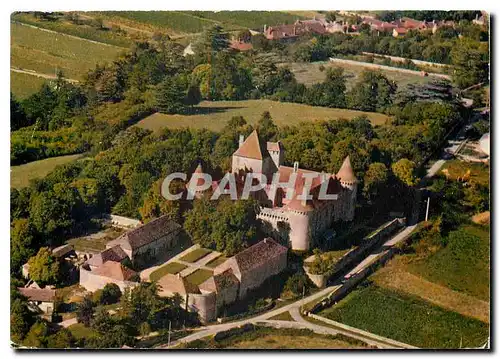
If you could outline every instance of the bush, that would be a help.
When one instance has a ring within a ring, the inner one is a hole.
[[[114,283],[107,283],[103,289],[102,291],[101,304],[105,304],[104,305],[116,303],[119,301],[122,294],[120,289],[119,286]]]

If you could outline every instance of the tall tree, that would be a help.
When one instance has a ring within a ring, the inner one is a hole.
[[[60,278],[59,267],[59,262],[53,257],[52,257],[50,249],[47,247],[42,247],[35,256],[30,258],[28,262],[30,269],[30,278],[35,281],[42,284],[54,284],[58,282]]]
[[[482,45],[478,42],[463,37],[453,48],[451,53],[453,69],[453,82],[460,88],[465,88],[478,83],[483,82],[488,80],[489,65],[488,60],[488,49],[487,45]]]
[[[186,84],[184,80],[179,76],[172,77],[166,77],[164,81],[159,84],[156,94],[156,106],[159,112],[169,114],[181,113],[186,109],[185,104]]]

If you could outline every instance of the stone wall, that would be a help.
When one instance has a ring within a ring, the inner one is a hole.
[[[251,270],[243,273],[241,278],[239,296],[240,299],[244,298],[249,290],[257,288],[268,278],[280,273],[286,268],[287,264],[287,254],[288,253],[284,252],[278,256],[271,261],[265,263],[258,267]]]
[[[215,320],[217,315],[216,304],[216,294],[212,292],[213,293],[201,294],[189,294],[187,304],[188,310],[194,312],[198,313],[200,321],[204,323],[210,322]]]
[[[131,260],[135,265],[140,268],[145,266],[149,266],[151,262],[164,255],[167,251],[171,249],[177,245],[179,235],[179,231],[174,231],[156,241],[147,244],[143,246],[132,252]]]

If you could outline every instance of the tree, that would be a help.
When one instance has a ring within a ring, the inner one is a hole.
[[[24,218],[17,219],[14,219],[11,224],[11,271],[18,271],[21,266],[33,255],[35,254],[34,245],[34,231],[28,219]]]
[[[488,80],[488,72],[489,68],[488,63],[488,50],[487,46],[483,47],[476,41],[470,39],[464,38],[458,41],[457,45],[453,47],[451,54],[453,69],[453,82],[460,88],[465,88]]]
[[[359,81],[354,86],[348,94],[348,107],[354,109],[364,111],[382,111],[392,104],[392,95],[396,92],[397,87],[394,83],[389,81],[381,72],[369,71],[364,71],[361,75]]]
[[[144,222],[146,223],[155,218],[166,215],[174,221],[179,222],[181,217],[180,214],[180,206],[179,201],[168,201],[161,193],[161,187],[163,182],[163,178],[158,179],[160,180],[155,181],[146,194],[144,198],[143,204],[139,211]],[[185,189],[182,182],[173,181],[170,186],[171,193],[176,194]]]
[[[309,291],[312,286],[310,281],[306,274],[302,273],[296,273],[289,277],[286,282],[284,288],[284,292],[289,292],[296,296],[304,295],[309,293]]]
[[[77,311],[77,320],[79,323],[83,323],[86,327],[89,327],[91,323],[93,317],[94,311],[94,304],[92,300],[91,296],[85,296],[82,302],[78,304]]]
[[[328,22],[332,22],[336,21],[336,13],[334,11],[331,11],[327,12],[325,16],[325,20],[330,21]]]
[[[13,291],[19,296],[15,298],[11,298],[10,315],[10,325],[11,339],[15,344],[20,344],[30,329],[30,328],[34,321],[34,316],[32,312],[28,309],[26,298],[18,294],[17,288],[13,288]]]
[[[10,96],[10,105],[11,127],[11,131],[17,130],[18,129],[29,125],[31,123],[29,123],[25,113],[21,106],[21,105],[16,99],[13,93],[11,93]]]
[[[58,282],[59,278],[59,263],[56,259],[52,257],[50,249],[47,247],[42,247],[35,256],[30,258],[28,262],[30,269],[30,278],[35,281],[42,284],[54,284]]]
[[[249,43],[251,40],[252,36],[251,32],[247,29],[240,31],[237,36],[238,40],[241,42]]]
[[[217,24],[213,26],[206,29],[200,37],[198,42],[194,44],[195,49],[195,53],[198,58],[202,61],[206,61],[206,59],[221,51],[227,50],[229,47],[229,38],[228,34],[221,25]]]
[[[24,339],[23,344],[28,347],[35,348],[45,348],[47,343],[48,336],[48,332],[49,334],[47,323],[43,321],[39,321],[32,325],[29,331]]]
[[[120,289],[119,286],[114,283],[108,283],[104,286],[101,299],[101,304],[108,305],[108,304],[112,304],[118,302],[122,294]]]
[[[159,112],[167,114],[173,114],[180,113],[184,112],[185,108],[185,104],[186,84],[180,76],[175,76],[173,77],[166,77],[164,81],[158,86],[156,93],[156,107]]]
[[[377,197],[380,193],[380,190],[385,186],[388,179],[388,171],[386,167],[383,163],[376,162],[370,164],[365,174],[364,179],[364,186],[363,191],[365,196],[370,199]]]
[[[47,348],[51,348],[64,349],[73,347],[74,343],[75,343],[75,339],[72,334],[71,331],[65,328],[61,328],[54,334],[49,336],[48,339],[47,344]]]
[[[199,86],[197,85],[190,85],[188,88],[187,93],[185,99],[185,104],[191,107],[191,108],[195,105],[199,104],[202,98],[202,97]]]
[[[269,141],[275,140],[278,133],[278,128],[272,120],[271,114],[267,111],[264,111],[261,116],[257,124],[257,128],[259,135],[262,140]]]
[[[407,186],[411,187],[415,185],[417,180],[415,173],[416,167],[415,162],[411,161],[406,158],[403,158],[398,161],[392,165],[392,170],[394,174],[401,182]]]
[[[100,306],[97,310],[91,322],[91,327],[101,334],[105,334],[109,333],[112,329],[114,324],[113,320],[108,312],[107,308]]]

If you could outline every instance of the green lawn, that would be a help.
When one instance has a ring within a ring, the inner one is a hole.
[[[374,125],[378,125],[385,124],[389,116],[379,113],[374,113],[342,109],[309,106],[302,104],[277,102],[268,100],[246,100],[244,101],[219,101],[215,102],[203,101],[196,109],[197,113],[190,115],[169,115],[156,113],[140,121],[136,126],[152,130],[157,130],[163,128],[179,128],[183,127],[200,128],[205,128],[216,131],[220,131],[233,116],[243,116],[248,123],[252,124],[256,124],[264,111],[269,111],[274,121],[278,126],[293,125],[297,125],[302,122],[318,120],[330,120],[342,118],[349,119],[363,115],[366,115]]]
[[[89,42],[82,39],[73,38],[60,34],[49,33],[45,31],[13,23],[11,25],[11,66],[35,71],[46,74],[54,74],[56,70],[62,70],[66,77],[74,79],[81,80],[88,70],[94,68],[96,64],[114,60],[124,49]]]
[[[90,235],[86,237],[81,237],[73,238],[67,241],[68,244],[72,244],[76,250],[82,251],[99,252],[106,248],[106,243],[118,237],[122,234],[124,230],[113,227],[105,229],[101,231]]]
[[[83,155],[77,154],[75,155],[59,156],[32,162],[16,166],[11,166],[11,187],[19,189],[23,187],[28,187],[30,180],[37,178],[43,178],[59,165],[65,164],[76,160]]]
[[[487,324],[438,307],[415,297],[402,294],[398,292],[371,285],[354,291],[338,304],[319,313],[320,315],[351,326],[422,348],[459,348],[460,344],[464,347],[476,347],[484,344],[489,334],[489,328]]]
[[[308,86],[324,81],[326,74],[326,69],[329,67],[340,67],[344,69],[346,77],[346,83],[347,89],[350,89],[358,79],[360,75],[366,68],[360,65],[343,64],[326,62],[300,63],[291,63],[281,64],[281,66],[288,66],[295,75],[298,82],[303,83]],[[421,84],[430,82],[433,78],[406,73],[402,73],[395,71],[381,70],[386,77],[390,80],[395,81],[398,86],[402,87],[410,83],[414,84],[419,83]],[[320,68],[321,64],[326,68],[322,72]]]
[[[480,299],[489,301],[490,281],[490,243],[489,226],[472,225],[464,225],[454,232],[447,238],[450,238],[447,246],[426,258],[422,260],[412,263],[408,266],[408,270],[413,273],[419,275],[432,282],[446,286],[451,289],[467,293]]]
[[[10,90],[16,97],[16,99],[21,100],[26,98],[36,92],[40,89],[44,82],[49,81],[43,78],[27,74],[10,71]]]
[[[213,260],[206,264],[208,265],[205,266],[212,268],[214,268],[223,263],[227,260],[227,259],[228,258],[223,255],[220,256]]]
[[[290,321],[294,321],[294,320],[291,315],[289,311],[287,311],[282,313],[281,313],[270,318],[269,319],[269,320],[273,320]]]
[[[182,261],[189,262],[187,263],[192,263],[196,262],[207,255],[212,252],[211,250],[203,248],[198,248],[188,253],[179,259]]]
[[[194,285],[199,285],[205,281],[213,275],[213,272],[208,270],[203,269],[199,269],[194,272],[186,277],[187,281]]]
[[[82,323],[78,323],[70,326],[68,328],[77,341],[79,339],[85,339],[98,334],[96,331],[89,327],[85,327]]]
[[[154,271],[150,274],[150,280],[152,281],[156,281],[158,280],[167,274],[176,274],[180,272],[184,269],[188,267],[187,266],[183,264],[175,262],[172,262],[165,265]]]

